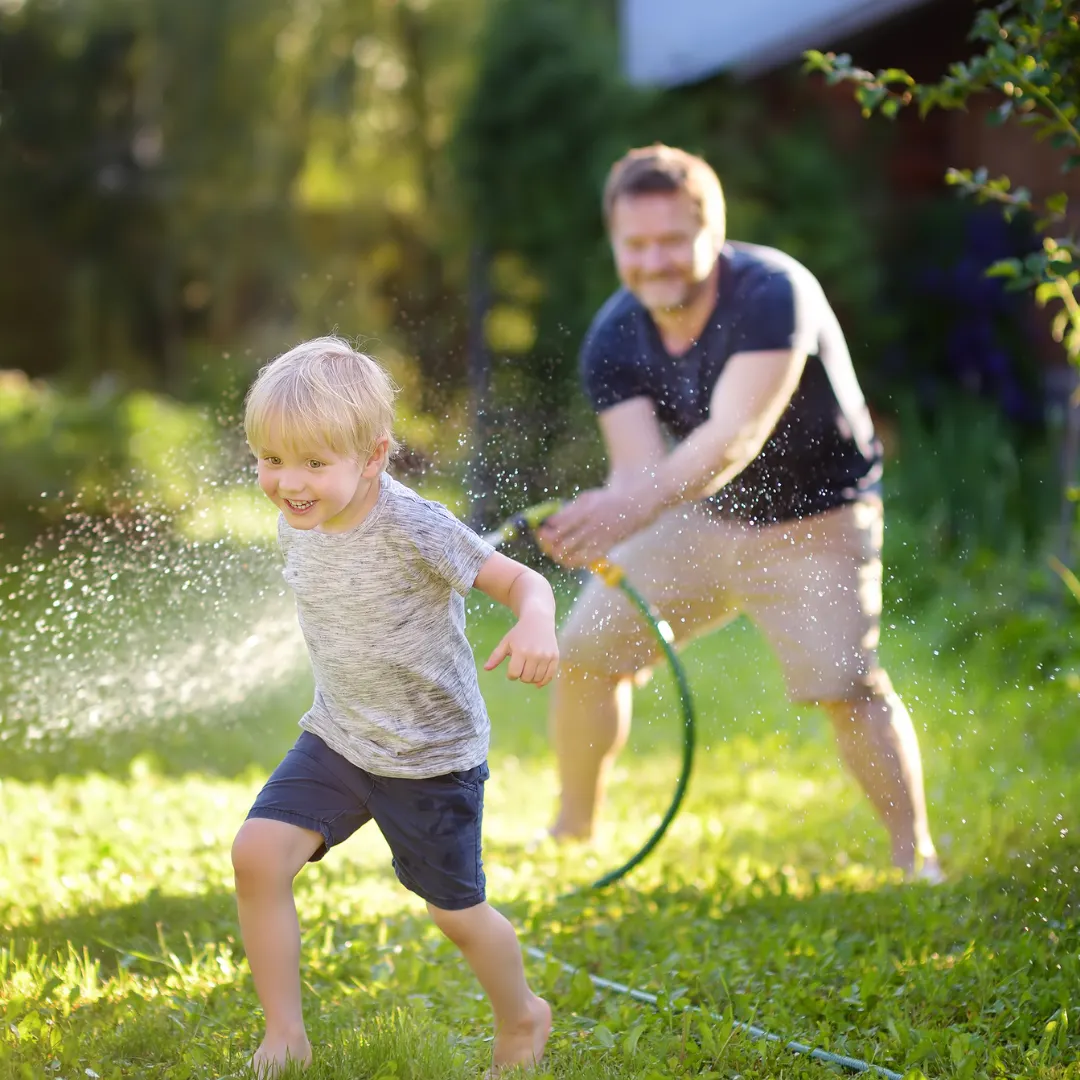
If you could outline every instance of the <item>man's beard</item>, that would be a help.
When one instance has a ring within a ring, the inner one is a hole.
[[[644,304],[648,310],[662,314],[672,314],[686,309],[702,296],[706,288],[707,280],[697,281],[680,277],[679,281],[682,286],[682,295],[678,301],[667,303],[650,303]]]

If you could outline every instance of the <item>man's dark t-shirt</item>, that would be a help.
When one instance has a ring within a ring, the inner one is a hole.
[[[585,391],[597,413],[634,397],[650,397],[663,426],[676,441],[684,439],[708,418],[711,394],[729,358],[737,353],[797,349],[809,357],[794,395],[756,459],[706,502],[719,514],[764,524],[817,514],[855,500],[875,486],[881,472],[881,448],[854,373],[842,330],[817,281],[805,267],[777,250],[731,242],[721,252],[718,302],[699,340],[682,357],[669,356],[649,314],[625,288],[613,295],[597,315],[582,346],[581,367]]]

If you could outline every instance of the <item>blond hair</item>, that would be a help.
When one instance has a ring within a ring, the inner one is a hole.
[[[348,341],[331,335],[303,342],[266,364],[259,372],[245,399],[244,431],[248,443],[254,452],[268,448],[272,434],[294,449],[322,447],[362,462],[368,458],[380,437],[389,439],[388,459],[398,448],[393,436],[395,385],[386,370],[372,357],[353,348]]]
[[[609,225],[617,198],[624,196],[686,192],[697,207],[702,225],[711,229],[719,239],[725,238],[726,212],[723,190],[717,174],[703,158],[680,149],[657,143],[649,146],[632,149],[611,166],[603,191],[603,207],[605,219]]]

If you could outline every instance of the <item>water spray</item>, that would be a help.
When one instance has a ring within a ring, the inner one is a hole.
[[[610,587],[621,589],[636,607],[656,637],[675,678],[683,724],[683,752],[681,769],[670,805],[656,828],[640,849],[624,864],[610,871],[585,888],[591,890],[601,889],[621,879],[642,862],[659,843],[680,809],[688,787],[695,752],[695,718],[692,699],[686,674],[674,648],[674,635],[669,625],[628,579],[623,569],[602,557],[589,562],[588,569]],[[533,533],[548,518],[557,512],[563,504],[557,501],[548,501],[528,508],[510,517],[498,528],[483,538],[496,548],[520,536]],[[569,896],[584,890],[576,889]]]

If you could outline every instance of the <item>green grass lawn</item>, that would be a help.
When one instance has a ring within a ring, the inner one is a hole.
[[[918,1077],[1080,1077],[1075,1014],[1080,998],[1077,688],[1061,676],[1028,686],[989,639],[953,654],[942,621],[927,615],[888,628],[885,657],[921,733],[934,829],[950,879],[943,887],[905,886],[889,868],[886,836],[838,760],[823,718],[785,704],[777,668],[751,627],[741,623],[690,648],[685,657],[700,716],[699,754],[687,801],[660,848],[626,880],[603,893],[558,898],[626,859],[648,835],[670,799],[679,763],[679,731],[671,680],[662,674],[637,694],[633,745],[619,765],[603,835],[596,847],[558,850],[532,842],[551,814],[555,780],[545,735],[546,693],[507,683],[504,672],[480,676],[494,724],[484,854],[490,897],[519,926],[524,942],[554,958],[528,961],[530,978],[556,1009],[545,1075],[558,1078],[824,1077],[836,1069],[744,1033],[741,1023]],[[31,754],[19,739],[0,743],[0,1078],[238,1078],[261,1033],[261,1018],[239,939],[231,883],[229,844],[260,784],[292,740],[311,687],[285,636],[268,647],[286,674],[222,687],[217,707],[207,681],[230,682],[257,661],[259,640],[244,655],[211,647],[185,660],[201,669],[200,696],[163,717],[79,739],[59,737]],[[317,1056],[312,1078],[456,1078],[479,1075],[490,1050],[489,1012],[471,975],[394,878],[385,845],[373,825],[298,878],[307,1016]],[[470,632],[481,660],[507,626],[504,614],[474,602]],[[585,971],[659,995],[657,1008],[593,987]]]

